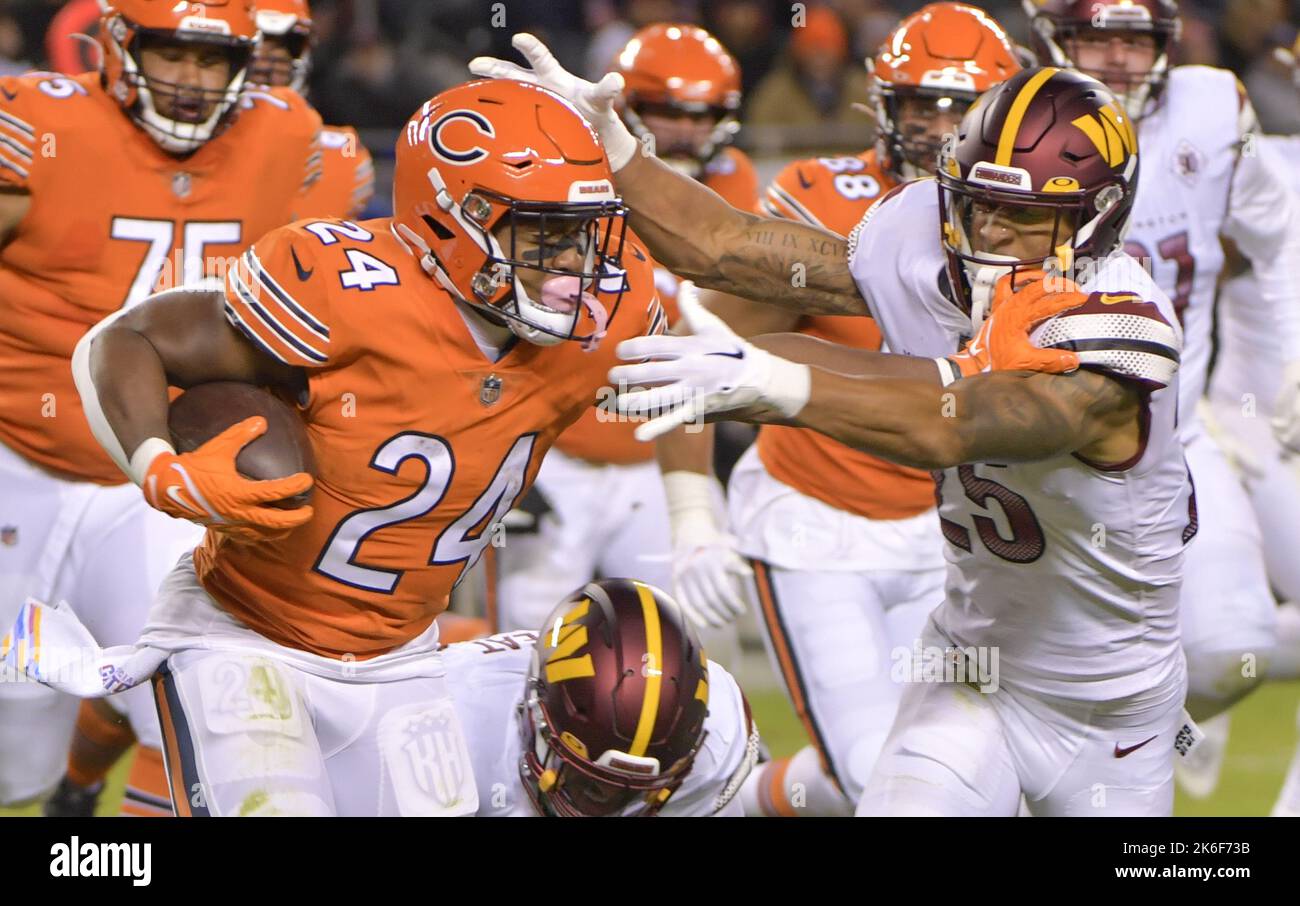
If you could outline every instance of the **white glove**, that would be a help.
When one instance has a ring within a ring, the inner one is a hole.
[[[1275,438],[1289,453],[1300,453],[1300,359],[1287,364],[1284,369],[1281,385],[1275,401],[1271,424]]]
[[[682,281],[677,294],[678,309],[693,335],[644,336],[621,342],[615,351],[624,361],[653,360],[613,367],[608,378],[619,388],[618,411],[632,415],[658,415],[635,430],[637,440],[648,441],[707,415],[759,405],[787,418],[800,412],[809,400],[811,376],[808,366],[787,361],[747,343],[700,303],[692,282]]]
[[[721,529],[713,504],[716,480],[703,474],[686,471],[672,471],[663,476],[674,543],[673,558],[674,595],[690,619],[699,627],[721,627],[731,622],[746,610],[747,581],[753,572],[737,552],[735,538]]]
[[[537,84],[556,93],[574,105],[596,130],[604,147],[613,171],[617,172],[631,160],[638,148],[638,142],[624,124],[613,105],[623,90],[624,82],[620,74],[611,72],[595,84],[566,71],[541,41],[527,32],[513,35],[512,45],[526,57],[531,67],[525,68],[511,62],[492,57],[477,57],[470,61],[469,68],[474,75],[490,78],[505,78]]]

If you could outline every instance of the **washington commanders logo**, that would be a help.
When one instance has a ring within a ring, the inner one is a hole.
[[[1072,124],[1085,133],[1110,166],[1114,167],[1123,163],[1127,155],[1135,154],[1137,149],[1137,140],[1132,122],[1128,115],[1113,104],[1108,104],[1099,110],[1096,115],[1084,115],[1073,120]]]
[[[588,628],[577,621],[586,615],[591,602],[584,598],[561,617],[557,618],[554,625],[539,638],[545,657],[545,677],[547,682],[554,683],[579,678],[595,676],[595,670],[591,655],[583,652],[588,643]]]

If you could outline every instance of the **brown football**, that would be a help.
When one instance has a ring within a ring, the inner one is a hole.
[[[169,427],[176,450],[181,453],[190,452],[231,426],[249,417],[260,415],[267,419],[267,431],[242,449],[236,460],[237,471],[248,478],[258,480],[274,479],[300,472],[316,475],[316,463],[304,422],[294,408],[267,390],[250,384],[222,381],[193,386],[172,402],[169,412]],[[279,508],[292,509],[310,503],[311,489],[303,494],[270,504]]]

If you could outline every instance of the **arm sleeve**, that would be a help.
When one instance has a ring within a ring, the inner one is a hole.
[[[38,129],[33,123],[35,118],[31,109],[36,90],[31,83],[12,77],[0,78],[0,185],[29,191],[32,172],[41,158],[37,153],[37,141]]]
[[[1284,348],[1300,350],[1300,200],[1290,188],[1284,162],[1273,145],[1255,132],[1253,126],[1254,114],[1246,100],[1243,107],[1242,134],[1239,156],[1231,184],[1228,209],[1222,230],[1251,262],[1256,278],[1257,296],[1242,303],[1266,306],[1277,338]]]
[[[228,321],[262,352],[288,365],[306,368],[320,368],[328,363],[335,348],[331,335],[328,289],[323,275],[325,268],[317,266],[312,241],[302,233],[290,228],[280,228],[268,234],[246,251],[227,275],[225,289],[225,311]]]

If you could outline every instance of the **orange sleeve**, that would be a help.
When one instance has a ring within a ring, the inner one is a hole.
[[[318,263],[318,243],[303,230],[293,227],[283,227],[269,233],[241,255],[236,266],[228,272],[225,289],[225,312],[229,322],[262,352],[286,364],[308,368],[322,368],[337,352],[337,344],[331,340],[328,284],[324,280],[328,269]]]
[[[814,158],[796,161],[786,166],[767,188],[760,202],[761,213],[811,224],[846,236],[875,202],[894,185],[893,180],[875,163],[874,154],[869,152],[856,157]]]
[[[296,214],[299,217],[335,217],[355,220],[362,215],[374,194],[375,188],[374,164],[371,155],[352,127],[328,127],[321,131],[321,177],[308,188]]]
[[[0,79],[0,182],[9,187],[30,191],[30,181],[42,158],[37,149],[38,136],[43,132],[52,131],[47,121],[49,111],[44,111],[38,82],[29,77],[8,76]]]

